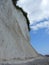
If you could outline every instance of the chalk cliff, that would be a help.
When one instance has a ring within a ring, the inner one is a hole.
[[[34,58],[38,56],[38,53],[34,50],[35,49],[31,47],[30,43],[29,34],[29,29],[28,31],[29,28],[27,22],[28,24],[28,19],[26,14],[23,10],[23,9],[17,6],[15,7],[12,1],[13,0],[0,0],[0,61],[5,61],[16,60],[16,62],[24,60],[28,60]]]

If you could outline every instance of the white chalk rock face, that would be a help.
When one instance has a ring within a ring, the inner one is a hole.
[[[1,60],[5,59],[8,60],[16,58],[14,59],[21,59],[19,60],[23,59],[27,59],[31,58],[36,57],[38,56],[37,52],[31,47],[29,39],[29,33],[27,25],[27,21],[25,17],[20,9],[15,8],[12,2],[12,0],[0,0],[0,58]]]

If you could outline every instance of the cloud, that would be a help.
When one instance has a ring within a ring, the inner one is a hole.
[[[29,20],[30,18],[30,23],[34,22],[32,21],[36,19],[34,18],[37,18],[37,16],[40,12],[40,8],[39,10],[40,6],[40,4],[41,0],[24,0],[26,1],[22,0],[19,0],[17,5],[18,5],[24,9],[28,14]],[[21,3],[21,1],[22,1],[22,2]]]
[[[40,29],[43,28],[49,29],[49,21],[44,21],[46,22],[41,22],[35,25],[31,26],[30,26],[32,30],[34,30],[35,31]]]
[[[43,23],[43,21],[40,21],[45,18],[47,19],[49,16],[49,0],[19,0],[17,5],[18,5],[24,9],[28,14],[28,17],[30,21],[30,24],[34,26],[31,26],[32,30],[36,31],[37,30],[41,28],[47,28],[45,29],[49,30],[49,19],[47,22],[46,19]],[[36,24],[36,25],[35,26],[35,24]]]
[[[49,18],[45,18],[41,20],[40,20],[35,23],[30,25],[30,28],[34,31],[36,31],[43,28],[47,29],[48,32],[49,28]]]

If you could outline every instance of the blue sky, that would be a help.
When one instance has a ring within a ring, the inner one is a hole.
[[[38,52],[39,53],[44,54],[42,55],[49,54],[49,0],[19,0],[17,5],[18,5],[24,9],[24,12],[25,10],[28,14],[28,17],[30,21],[30,29],[31,27],[30,36],[30,40],[31,44]]]

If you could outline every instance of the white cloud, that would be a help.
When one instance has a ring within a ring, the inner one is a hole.
[[[34,30],[37,30],[41,28],[44,28],[49,29],[49,21],[44,21],[46,22],[41,22],[33,26],[30,27]]]
[[[29,20],[30,20],[30,24],[34,24],[38,22],[38,20],[41,20],[41,19],[49,17],[49,0],[19,0],[18,3],[18,5],[24,9],[28,14]],[[33,26],[30,27],[34,30],[37,30],[41,28],[47,28],[48,30],[49,26],[49,21],[41,22],[39,21],[39,23]]]
[[[49,0],[42,0],[41,5],[41,6],[43,10],[46,9],[49,3],[48,4]]]

